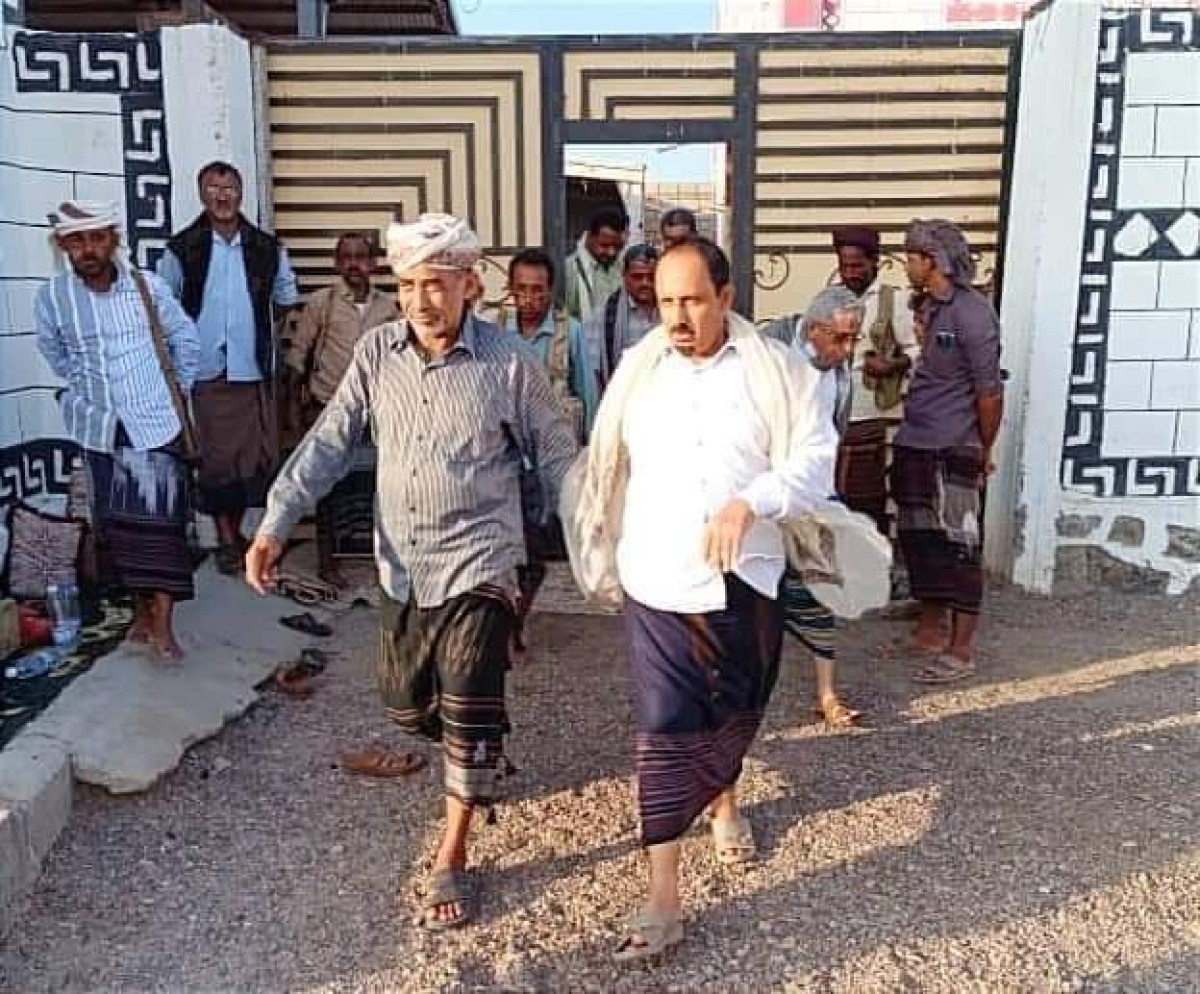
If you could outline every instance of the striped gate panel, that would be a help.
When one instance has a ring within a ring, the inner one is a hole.
[[[809,298],[832,277],[835,263],[830,244],[830,228],[842,224],[872,224],[881,230],[885,249],[894,257],[885,264],[887,281],[905,285],[901,253],[904,230],[913,217],[947,217],[961,225],[979,256],[980,280],[992,274],[998,249],[1012,35],[998,32],[992,43],[981,43],[977,34],[968,45],[954,36],[922,36],[914,43],[889,42],[826,49],[773,47],[760,51],[756,111],[755,226],[756,311],[759,318],[802,309]]]
[[[332,278],[332,247],[338,234],[347,230],[381,231],[394,218],[412,218],[424,211],[447,211],[472,218],[484,242],[500,255],[541,240],[544,155],[541,143],[541,101],[538,54],[530,49],[509,48],[500,56],[489,52],[384,50],[373,53],[343,52],[335,46],[272,51],[268,57],[269,109],[275,228],[289,246],[305,290],[324,285]]]

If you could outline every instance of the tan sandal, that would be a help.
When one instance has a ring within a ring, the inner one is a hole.
[[[976,671],[975,664],[971,662],[966,662],[946,653],[937,656],[933,661],[917,670],[912,674],[912,678],[915,682],[932,685],[948,684],[967,679],[974,675]]]
[[[645,909],[633,917],[627,925],[624,936],[613,955],[614,960],[619,963],[634,962],[660,956],[683,939],[683,928],[679,912],[668,912]]]
[[[473,917],[472,896],[468,871],[461,869],[432,870],[419,892],[421,900],[420,925],[429,931],[445,931],[461,927],[469,923]],[[459,910],[454,918],[440,919],[435,916],[436,909],[450,905],[457,905]]]
[[[757,859],[757,847],[750,822],[740,813],[734,820],[710,818],[714,847],[718,861],[729,866],[749,864]]]

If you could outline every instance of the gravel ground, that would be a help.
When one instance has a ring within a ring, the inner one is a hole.
[[[545,614],[534,619],[534,658],[513,677],[515,778],[497,824],[478,831],[474,853],[485,874],[481,922],[462,932],[430,937],[412,926],[409,880],[430,855],[440,816],[437,765],[402,784],[371,784],[349,779],[332,767],[338,744],[391,733],[372,694],[373,614],[359,609],[339,621],[337,660],[310,702],[266,701],[216,739],[193,750],[177,773],[147,795],[123,799],[81,789],[73,819],[0,951],[0,989],[13,993],[452,992],[681,992],[1103,992],[1194,992],[1200,972],[1200,830],[1197,600],[1146,600],[1115,595],[1071,602],[1037,599],[1000,589],[990,598],[979,678],[955,690],[915,689],[892,647],[904,623],[876,618],[845,631],[843,680],[850,699],[872,713],[871,730],[831,735],[811,723],[811,666],[790,646],[767,726],[749,761],[744,791],[765,858],[749,871],[721,870],[700,831],[684,845],[688,940],[659,965],[617,969],[607,959],[616,928],[638,904],[643,876],[631,800],[629,691],[618,618]]]

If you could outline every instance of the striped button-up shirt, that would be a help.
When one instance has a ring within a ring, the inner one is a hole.
[[[405,602],[411,595],[419,607],[434,607],[485,582],[513,587],[516,567],[526,561],[519,483],[523,463],[536,468],[551,506],[556,506],[562,479],[577,449],[573,434],[547,376],[531,352],[495,325],[468,317],[459,341],[444,357],[427,359],[413,343],[406,322],[391,322],[365,334],[331,402],[284,467],[271,491],[260,533],[282,540],[351,467],[356,440],[369,423],[378,449],[375,548],[381,583],[390,597]]]
[[[136,285],[126,268],[120,266],[117,279],[107,292],[95,292],[71,271],[59,274],[42,287],[34,304],[38,346],[53,372],[66,382],[59,400],[68,434],[83,448],[99,452],[112,452],[118,424],[124,427],[135,449],[148,450],[173,441],[181,429],[153,341],[150,321]],[[200,349],[196,327],[158,276],[144,274],[161,319],[178,380],[185,392],[190,391],[197,371]]]

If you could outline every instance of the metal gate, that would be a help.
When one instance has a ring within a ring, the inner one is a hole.
[[[292,251],[302,283],[310,289],[332,278],[332,241],[343,229],[380,229],[394,217],[441,209],[471,218],[494,261],[501,265],[519,248],[538,243],[560,254],[567,249],[563,150],[570,143],[721,143],[727,147],[730,241],[741,309],[759,318],[799,308],[832,270],[829,228],[844,223],[871,223],[882,229],[886,249],[897,250],[910,218],[942,215],[960,223],[980,256],[982,274],[995,274],[1003,233],[1005,181],[1013,128],[1018,32],[963,33],[807,34],[591,39],[459,39],[272,42],[265,55],[274,224]]]

